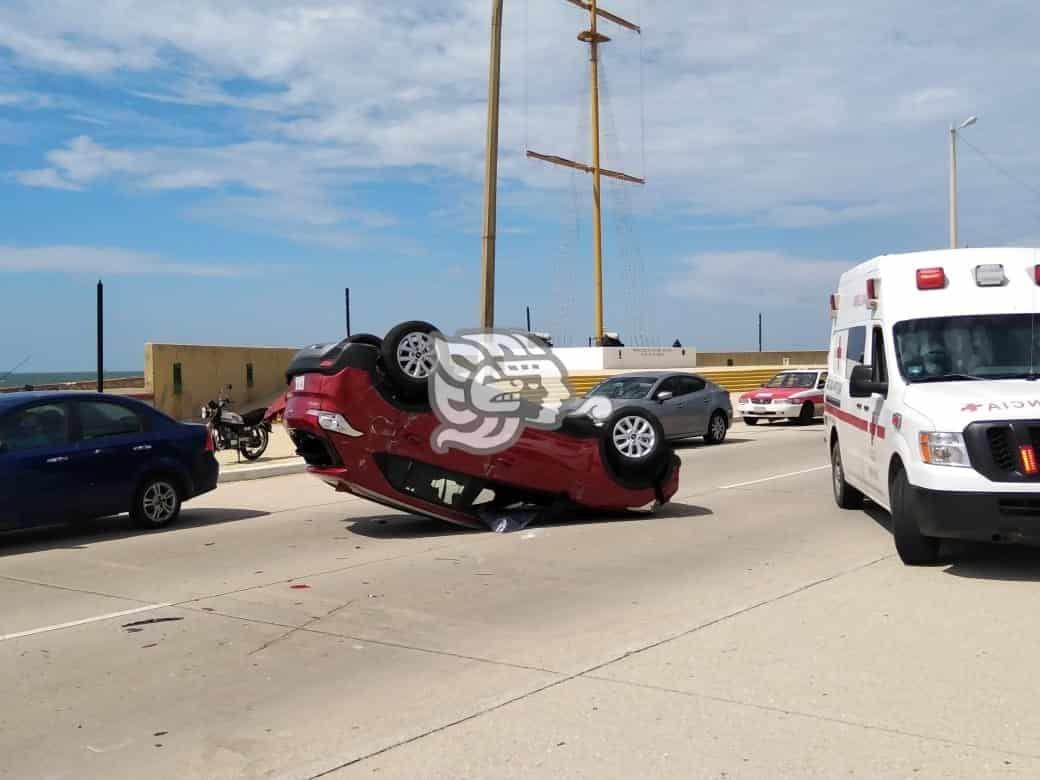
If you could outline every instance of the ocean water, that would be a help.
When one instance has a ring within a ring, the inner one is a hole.
[[[57,372],[15,373],[0,379],[0,387],[22,387],[26,385],[44,385],[57,383],[94,380],[97,375],[96,371],[76,372]],[[105,378],[117,378],[142,376],[143,372],[139,370],[129,370],[125,371],[104,371]],[[0,377],[4,375],[6,371],[0,370]]]

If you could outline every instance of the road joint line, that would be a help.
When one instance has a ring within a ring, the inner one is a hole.
[[[781,715],[793,716],[916,739],[924,740],[957,747],[966,747],[982,751],[991,752],[1036,760],[1040,758],[1040,754],[1029,753],[971,742],[963,742],[944,737],[903,730],[892,727],[808,712],[735,699],[709,694],[630,680],[620,679],[591,674],[586,674],[581,677],[599,682],[656,691],[725,704],[750,708]]]

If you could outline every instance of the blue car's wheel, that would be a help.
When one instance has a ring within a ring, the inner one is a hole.
[[[182,500],[180,488],[175,480],[165,475],[147,477],[137,491],[130,514],[135,524],[143,528],[161,528],[173,522],[179,515]]]

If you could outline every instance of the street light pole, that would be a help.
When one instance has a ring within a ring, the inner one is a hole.
[[[957,132],[976,123],[978,116],[972,116],[957,126],[951,125],[949,129],[950,135],[950,163],[949,186],[949,215],[950,249],[956,249],[958,245],[958,213],[957,190]]]

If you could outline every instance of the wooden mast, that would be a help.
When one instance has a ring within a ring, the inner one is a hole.
[[[599,46],[611,39],[598,32],[598,19],[603,18],[641,34],[640,27],[618,16],[598,7],[598,0],[565,0],[573,5],[588,11],[590,15],[590,28],[580,33],[577,39],[589,44],[590,50],[592,165],[586,165],[557,156],[528,151],[527,157],[591,173],[593,178],[594,330],[597,345],[601,344],[604,336],[602,266],[603,249],[602,230],[601,177],[605,176],[633,183],[643,184],[645,180],[619,172],[606,170],[601,167],[600,142],[599,77]]]

